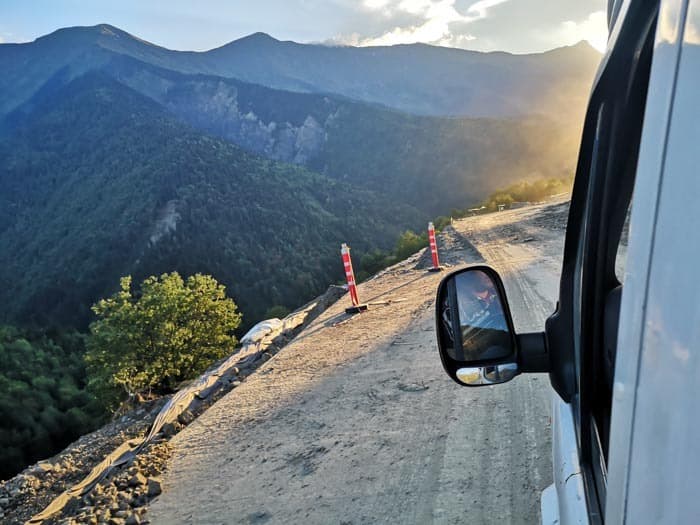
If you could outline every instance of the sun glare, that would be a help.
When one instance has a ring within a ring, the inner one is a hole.
[[[568,21],[563,22],[562,27],[563,38],[569,46],[581,41],[585,40],[593,47],[602,53],[606,50],[608,37],[607,19],[604,11],[600,10],[592,13],[584,20],[580,22]]]

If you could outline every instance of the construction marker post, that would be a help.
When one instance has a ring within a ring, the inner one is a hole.
[[[434,226],[432,222],[429,222],[428,229],[429,246],[431,251],[432,261],[433,266],[428,270],[431,272],[437,272],[443,269],[440,265],[439,262]]]
[[[355,279],[350,254],[350,249],[344,242],[341,246],[341,254],[344,266],[348,289],[353,306],[345,309],[346,313],[351,314],[358,313],[367,310],[368,306],[367,304],[361,304],[359,301]]]

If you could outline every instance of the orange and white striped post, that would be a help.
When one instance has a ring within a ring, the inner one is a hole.
[[[341,253],[349,292],[353,307],[346,309],[346,313],[357,313],[367,309],[367,304],[360,304],[355,279],[350,253],[350,249],[344,242],[341,246]]]
[[[431,253],[433,266],[428,270],[433,272],[443,270],[439,263],[438,253],[436,241],[435,232],[434,226],[432,222],[429,222],[428,227],[428,231],[429,245]]]

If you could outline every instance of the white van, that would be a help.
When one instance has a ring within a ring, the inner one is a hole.
[[[542,523],[700,524],[700,492],[695,484],[700,470],[700,172],[700,0],[610,1],[610,40],[591,93],[580,151],[568,222],[558,304],[540,333],[515,334],[500,276],[489,267],[476,266],[447,275],[438,289],[436,320],[440,354],[446,372],[459,384],[468,386],[501,383],[523,372],[548,372],[556,395],[553,418],[554,483],[542,495]],[[617,251],[626,241],[628,212],[631,208],[626,261]]]

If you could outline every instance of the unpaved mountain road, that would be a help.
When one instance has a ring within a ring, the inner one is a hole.
[[[550,386],[546,375],[522,375],[505,385],[461,389],[443,373],[436,348],[433,316],[434,296],[441,274],[427,273],[415,256],[359,286],[360,300],[371,302],[394,300],[390,305],[375,305],[364,314],[349,318],[343,312],[349,301],[344,297],[309,326],[290,345],[173,439],[174,450],[160,497],[154,501],[147,516],[155,524],[197,523],[208,524],[263,523],[340,524],[383,523],[536,523],[539,519],[539,492],[551,483]],[[541,329],[546,316],[552,311],[558,282],[566,204],[538,206],[460,220],[438,237],[443,262],[453,267],[482,260],[464,240],[468,239],[503,276],[515,318],[516,328],[522,331]]]

